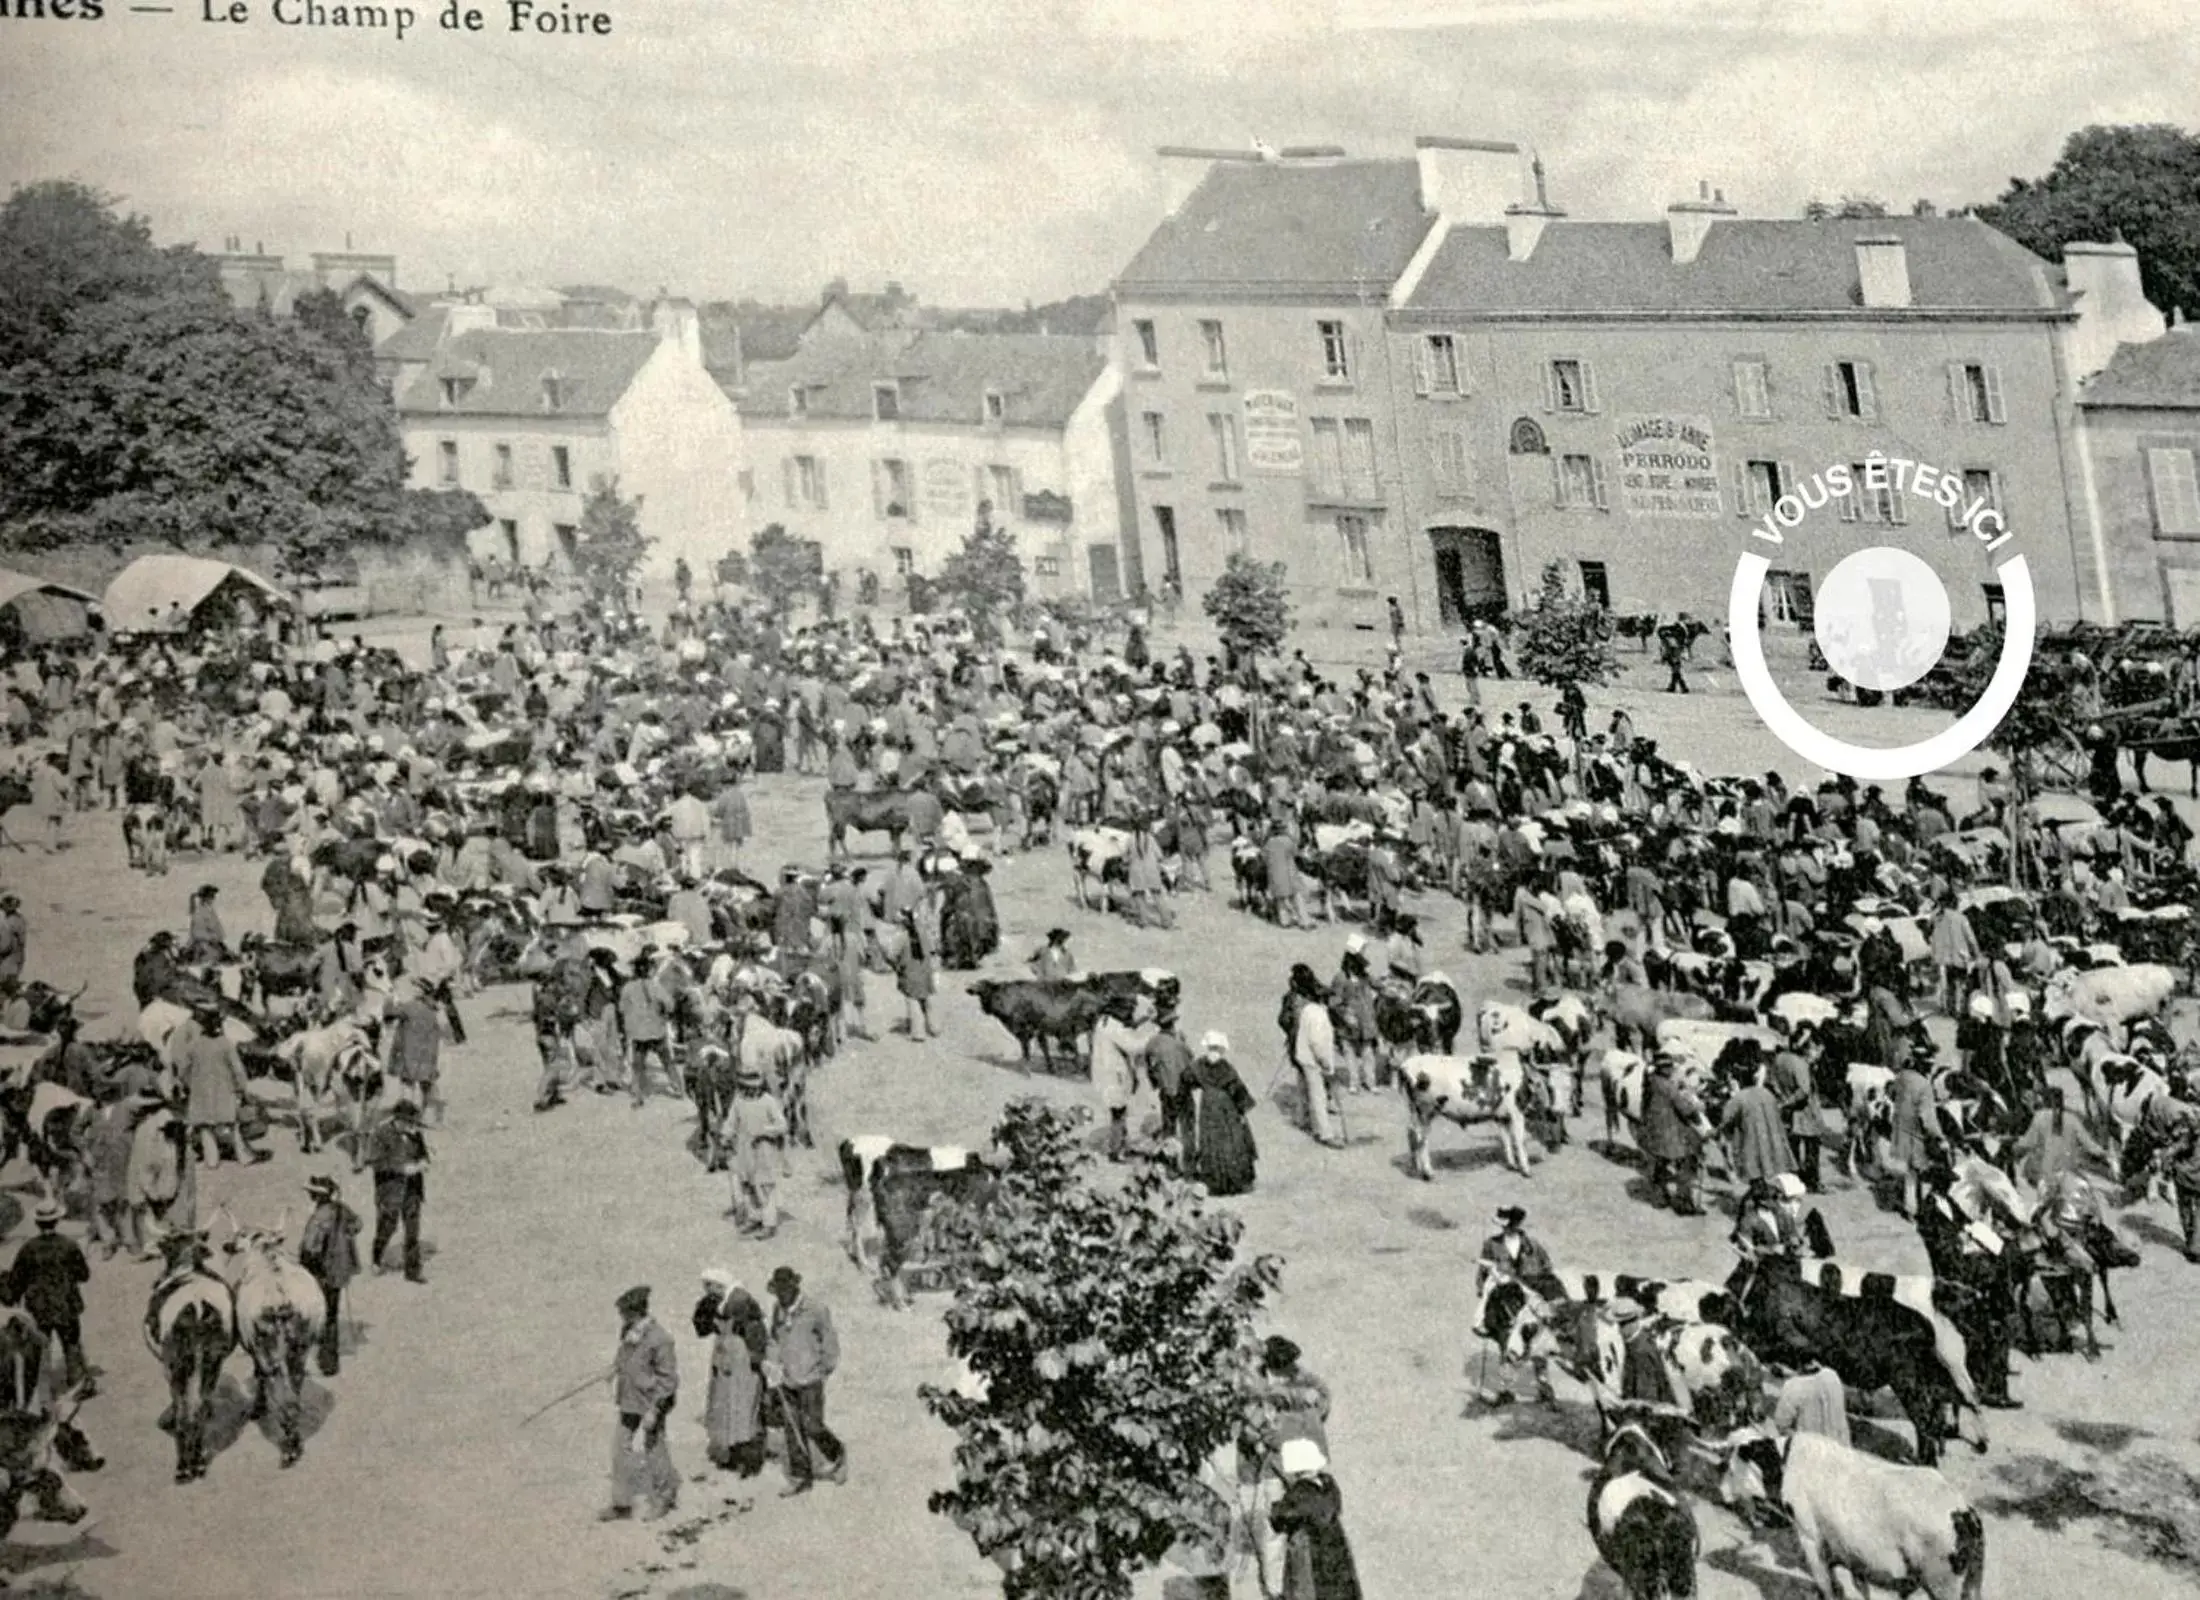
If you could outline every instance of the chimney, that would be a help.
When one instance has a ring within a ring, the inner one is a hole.
[[[1415,141],[1422,208],[1455,225],[1496,226],[1513,205],[1527,203],[1531,194],[1521,147],[1515,143],[1439,136],[1420,136]]]
[[[1737,215],[1736,209],[1724,202],[1723,190],[1715,192],[1709,183],[1700,181],[1697,199],[1672,204],[1667,210],[1671,255],[1674,262],[1684,264],[1696,260],[1714,222]]]
[[[1900,238],[1888,234],[1857,238],[1855,246],[1863,305],[1868,308],[1908,308],[1913,304],[1904,243]]]
[[[1203,147],[1161,146],[1155,153],[1163,160],[1166,214],[1173,216],[1207,177],[1217,162],[1258,164],[1261,158],[1248,151]]]
[[[2105,367],[2119,344],[2147,343],[2166,331],[2163,316],[2145,297],[2136,252],[2129,244],[2074,241],[2063,246],[2064,278],[2079,318],[2070,331],[2070,361],[2074,377],[2082,379]]]
[[[652,310],[652,325],[661,340],[676,343],[690,361],[698,367],[703,363],[698,310],[692,301],[679,297],[659,298]]]

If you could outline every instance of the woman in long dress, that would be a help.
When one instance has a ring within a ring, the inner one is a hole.
[[[1210,1031],[1202,1036],[1200,1053],[1186,1074],[1184,1091],[1189,1104],[1186,1161],[1187,1175],[1204,1184],[1212,1195],[1228,1196],[1246,1193],[1254,1187],[1257,1149],[1246,1115],[1254,1099],[1230,1061],[1228,1039],[1220,1032]]]
[[[714,1268],[702,1274],[704,1291],[695,1308],[693,1320],[696,1336],[713,1340],[704,1419],[709,1460],[721,1468],[749,1478],[762,1469],[765,1458],[760,1365],[768,1338],[760,1306],[727,1270]]]

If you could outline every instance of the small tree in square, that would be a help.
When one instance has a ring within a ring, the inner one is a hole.
[[[575,572],[587,592],[599,603],[623,606],[651,541],[640,526],[641,497],[620,497],[616,477],[594,479],[584,501],[574,549]]]
[[[747,570],[749,584],[760,594],[774,614],[783,615],[798,595],[815,590],[821,576],[821,554],[816,543],[795,539],[780,523],[771,523],[752,535]]]
[[[1012,533],[993,524],[991,501],[980,501],[973,530],[966,537],[961,548],[945,558],[932,590],[938,600],[963,611],[981,641],[990,642],[996,638],[999,619],[1020,609],[1025,596],[1025,572]]]
[[[1263,563],[1240,551],[1229,554],[1222,574],[1202,598],[1202,606],[1233,654],[1246,659],[1279,652],[1289,632],[1290,610],[1286,594],[1286,566],[1280,562]]]
[[[1543,569],[1535,605],[1513,617],[1516,658],[1525,677],[1553,688],[1600,686],[1616,679],[1620,672],[1610,615],[1603,607],[1568,589],[1562,565],[1554,561]]]
[[[1006,1600],[1129,1600],[1135,1578],[1181,1542],[1217,1549],[1227,1536],[1229,1508],[1200,1478],[1201,1468],[1219,1448],[1272,1421],[1274,1399],[1259,1375],[1254,1316],[1278,1283],[1279,1258],[1239,1259],[1240,1221],[1207,1205],[1204,1190],[1154,1168],[1141,1168],[1120,1186],[1101,1182],[1079,1132],[1088,1114],[1027,1099],[1010,1103],[994,1137],[1007,1162],[996,1202],[981,1215],[958,1210],[944,1224],[962,1278],[947,1316],[950,1348],[976,1380],[961,1389],[921,1388],[924,1405],[957,1433],[955,1487],[930,1495],[929,1508],[952,1518],[1004,1572]]]

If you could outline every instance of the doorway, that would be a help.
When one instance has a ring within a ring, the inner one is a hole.
[[[1093,600],[1103,603],[1114,601],[1121,596],[1117,547],[1112,544],[1093,544],[1088,547],[1088,554]]]
[[[1508,597],[1499,533],[1489,529],[1445,527],[1429,530],[1436,571],[1440,621],[1453,625],[1494,610],[1503,611]]]

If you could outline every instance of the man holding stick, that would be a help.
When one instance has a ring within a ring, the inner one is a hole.
[[[825,1423],[824,1384],[838,1365],[839,1342],[828,1310],[803,1295],[800,1275],[785,1264],[774,1269],[767,1286],[775,1302],[765,1375],[777,1395],[786,1432],[789,1484],[782,1497],[804,1494],[813,1487],[817,1454],[826,1457],[826,1475],[837,1484],[845,1481],[846,1449]]]
[[[649,1315],[650,1288],[641,1285],[623,1292],[615,1303],[623,1325],[613,1371],[618,1422],[613,1444],[611,1503],[597,1518],[608,1523],[632,1517],[636,1487],[640,1487],[650,1502],[641,1520],[655,1521],[672,1512],[677,1502],[679,1478],[665,1441],[665,1425],[678,1391],[677,1360],[672,1338]]]

